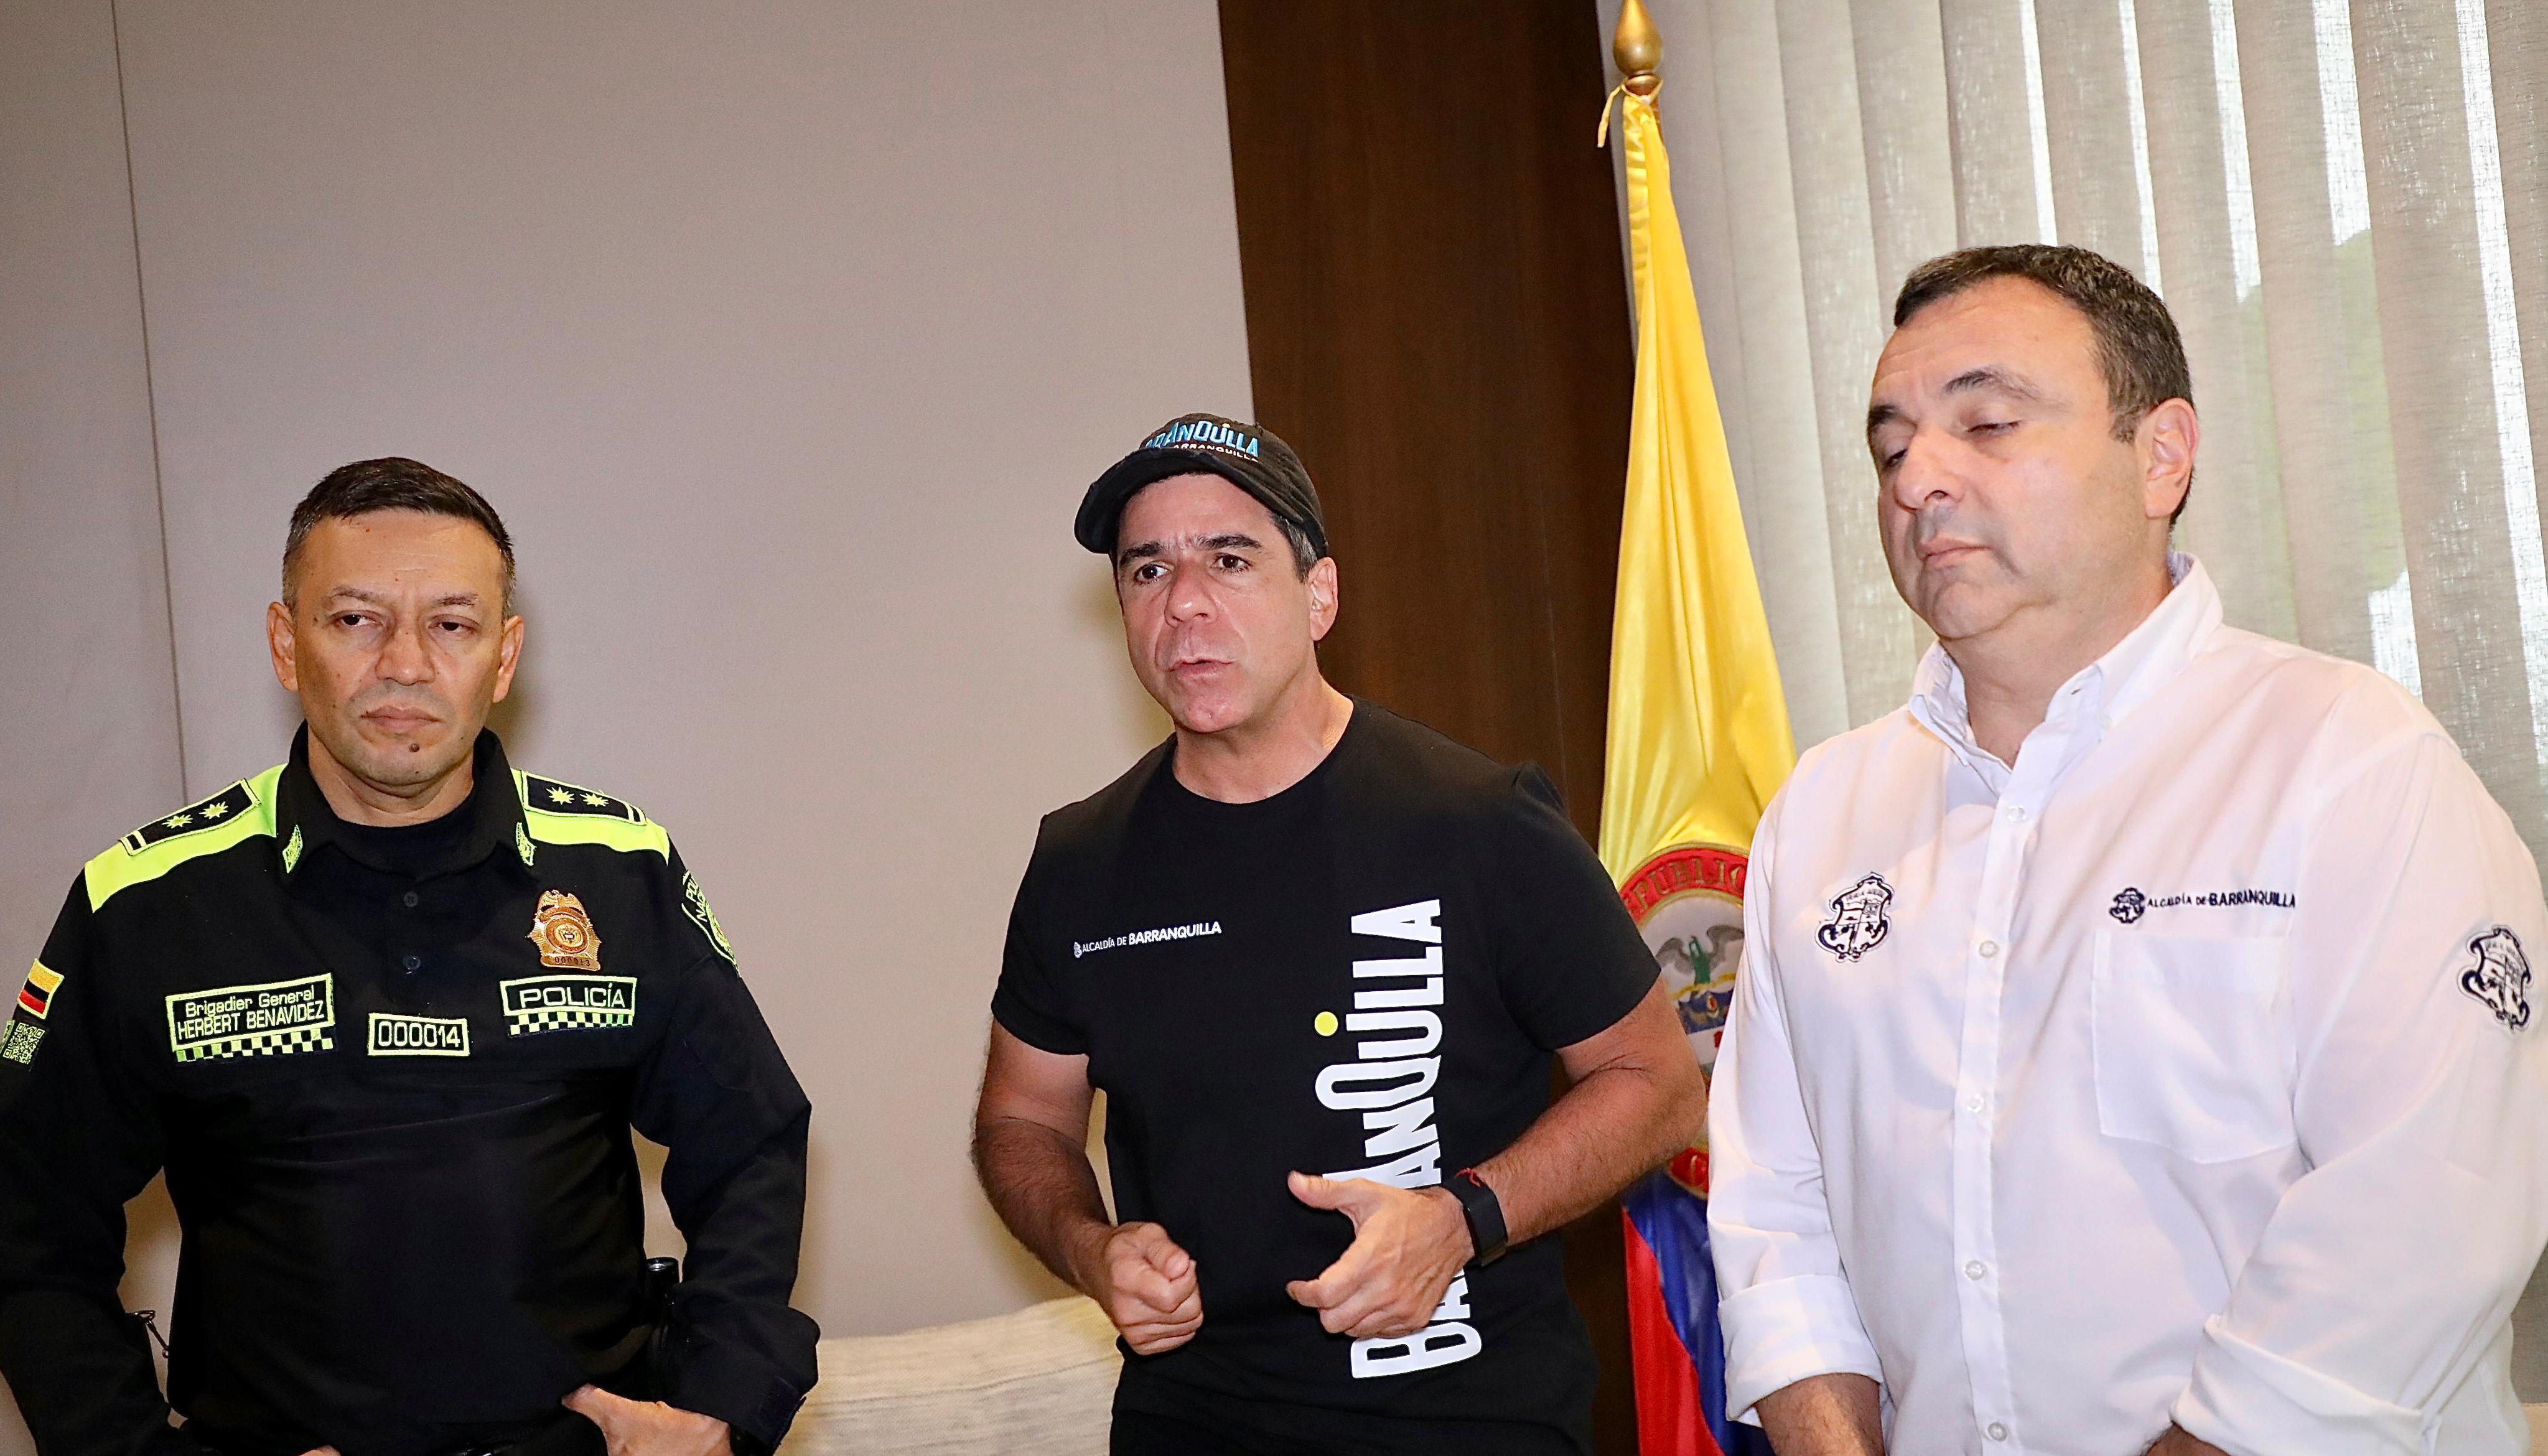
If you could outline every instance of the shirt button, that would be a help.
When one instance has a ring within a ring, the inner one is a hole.
[[[1965,1106],[1968,1111],[1977,1112],[1981,1111],[1984,1105],[1984,1098],[1979,1095],[1973,1095],[1967,1098]]]
[[[1981,956],[1986,958],[1994,957],[1998,953],[1998,947],[1996,941],[1986,940],[1980,944],[1978,949]]]
[[[2002,1423],[1994,1421],[1985,1428],[1985,1432],[1991,1441],[2004,1441],[2007,1437],[2007,1427]]]
[[[403,894],[402,903],[408,908],[416,908],[420,902],[420,898],[417,892],[411,890]]]
[[[2013,822],[2022,822],[2027,816],[2027,811],[2023,806],[2011,804],[2005,809],[2004,814],[2007,819]]]
[[[1962,1270],[1968,1278],[1977,1281],[1983,1278],[1986,1272],[1985,1266],[1981,1261],[1975,1260],[1966,1262]]]
[[[420,968],[421,960],[420,956],[413,955],[408,955],[403,957],[402,963],[405,969],[411,972]]]

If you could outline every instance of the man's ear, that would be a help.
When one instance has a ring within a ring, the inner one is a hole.
[[[500,702],[507,696],[516,670],[525,632],[524,619],[517,615],[504,618],[500,631],[500,666],[491,701]]]
[[[1339,607],[1337,567],[1332,557],[1322,557],[1312,567],[1305,580],[1311,603],[1311,634],[1314,642],[1322,640],[1334,624]]]
[[[2175,513],[2190,488],[2200,440],[2200,424],[2193,407],[2183,399],[2170,399],[2151,409],[2136,430],[2136,450],[2141,464],[2145,518],[2164,521]]]
[[[271,667],[280,685],[287,691],[298,692],[297,661],[295,656],[297,640],[296,626],[290,609],[279,601],[269,603],[266,615],[266,634],[268,638]]]

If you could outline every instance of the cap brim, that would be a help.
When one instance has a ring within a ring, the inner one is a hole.
[[[1250,478],[1234,460],[1214,453],[1167,448],[1149,448],[1134,451],[1100,476],[1087,490],[1074,520],[1074,537],[1087,551],[1111,557],[1116,549],[1120,518],[1126,502],[1140,490],[1158,481],[1182,475],[1210,474],[1231,482],[1280,519],[1283,511],[1264,485]]]

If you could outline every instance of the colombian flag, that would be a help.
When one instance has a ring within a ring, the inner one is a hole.
[[[64,977],[38,961],[33,966],[25,983],[17,995],[18,1006],[39,1019],[46,1019],[48,1015],[50,999]]]
[[[1613,638],[1599,853],[1658,958],[1697,1056],[1711,1067],[1743,952],[1742,898],[1750,840],[1762,810],[1794,763],[1791,738],[1707,364],[1657,116],[1649,98],[1623,91],[1622,124],[1638,334],[1636,378]],[[1625,1194],[1629,1317],[1643,1456],[1730,1456],[1770,1450],[1757,1427],[1727,1426],[1722,1348],[1705,1219],[1706,1150],[1690,1148]]]

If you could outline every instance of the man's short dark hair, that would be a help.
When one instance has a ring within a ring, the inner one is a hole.
[[[1270,512],[1279,532],[1289,547],[1297,578],[1304,579],[1323,554],[1305,528],[1281,515]]]
[[[515,582],[515,562],[511,538],[494,507],[473,488],[418,461],[401,457],[387,457],[345,464],[322,478],[295,507],[290,522],[282,565],[283,600],[288,607],[297,605],[294,570],[310,530],[321,520],[353,517],[384,510],[411,510],[469,521],[486,531],[498,548],[502,563],[503,612],[509,616]]]
[[[2180,334],[2161,299],[2126,268],[2091,250],[2070,245],[2008,244],[1961,249],[1930,260],[1911,271],[1896,299],[1892,324],[1898,329],[1924,308],[1997,277],[2023,278],[2048,290],[2079,310],[2094,330],[2117,439],[2131,441],[2144,415],[2169,399],[2192,401],[2190,372]],[[2182,515],[2185,501],[2181,500],[2170,521]]]

